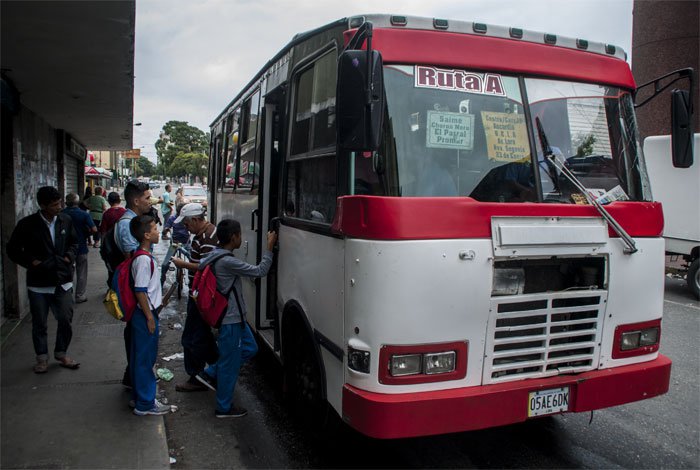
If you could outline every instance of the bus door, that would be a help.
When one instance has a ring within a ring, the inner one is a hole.
[[[280,147],[281,140],[280,129],[279,103],[284,94],[281,90],[276,93],[270,93],[265,98],[265,106],[261,109],[262,119],[262,145],[263,149],[260,180],[260,193],[259,210],[261,211],[259,237],[260,248],[266,247],[268,230],[276,228],[271,226],[271,221],[279,215],[279,202],[281,166]],[[256,329],[275,351],[279,351],[278,316],[276,297],[277,285],[277,261],[275,256],[272,268],[266,277],[259,280],[258,285],[258,307],[256,311]]]

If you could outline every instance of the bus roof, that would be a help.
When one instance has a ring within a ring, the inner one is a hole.
[[[340,19],[317,28],[298,34],[261,68],[258,72],[226,106],[212,122],[209,127],[215,127],[235,103],[243,97],[253,84],[285,57],[294,47],[319,34],[339,27],[349,31],[357,29],[366,21],[371,21],[375,29],[402,30],[436,31],[510,40],[597,54],[610,58],[615,58],[626,62],[627,54],[621,47],[613,45],[590,41],[579,38],[573,38],[547,33],[525,30],[515,27],[509,27],[475,22],[424,17],[381,14],[368,14],[352,16]]]

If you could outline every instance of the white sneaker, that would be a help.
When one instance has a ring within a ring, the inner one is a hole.
[[[135,408],[133,411],[134,414],[139,416],[154,415],[165,415],[171,411],[171,406],[163,404],[156,399],[152,408],[148,410],[142,411]]]

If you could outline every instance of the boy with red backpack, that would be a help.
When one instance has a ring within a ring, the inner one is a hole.
[[[233,394],[241,365],[257,353],[258,348],[252,333],[246,321],[246,305],[242,293],[241,276],[254,277],[262,277],[266,276],[272,264],[273,258],[272,250],[277,240],[276,232],[267,232],[267,248],[259,265],[254,266],[237,259],[231,252],[241,246],[242,239],[240,222],[230,219],[224,219],[217,224],[216,231],[218,238],[218,247],[201,260],[198,270],[204,271],[210,264],[216,278],[217,291],[228,297],[228,303],[219,328],[218,344],[219,358],[217,362],[196,375],[196,379],[209,388],[216,391],[216,403],[215,416],[219,418],[242,417],[248,413],[243,407],[233,405]]]
[[[155,260],[151,254],[151,246],[159,242],[159,234],[154,218],[148,215],[139,215],[130,220],[130,233],[140,244],[130,260],[130,271],[133,281],[133,289],[137,303],[128,325],[131,329],[130,369],[132,389],[132,397],[135,403],[134,414],[141,416],[148,415],[162,415],[170,412],[170,406],[162,404],[156,399],[156,378],[153,370],[157,357],[159,333],[158,328],[158,315],[162,302],[162,291],[159,274]]]

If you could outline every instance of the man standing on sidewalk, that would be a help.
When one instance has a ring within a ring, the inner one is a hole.
[[[151,208],[151,192],[148,184],[134,180],[129,182],[126,186],[124,192],[124,197],[126,201],[126,211],[116,224],[114,229],[116,243],[119,249],[126,258],[131,257],[133,253],[138,249],[139,243],[132,235],[130,229],[130,222],[134,217],[147,214]],[[129,323],[127,323],[124,330],[124,340],[126,352],[127,364],[122,383],[126,388],[131,388],[130,356],[131,346],[131,328]]]
[[[172,188],[170,184],[166,184],[165,188],[165,192],[162,194],[161,199],[162,201],[161,210],[163,217],[163,224],[165,225],[169,218],[172,214],[173,207],[173,203],[171,200],[171,195],[170,193]],[[167,231],[164,228],[163,233],[163,239],[168,239]]]
[[[75,303],[82,303],[87,301],[86,289],[88,270],[88,252],[87,237],[91,234],[97,233],[97,228],[92,218],[89,214],[78,207],[80,202],[78,195],[75,193],[69,193],[66,197],[66,207],[63,212],[71,217],[78,241],[78,253],[75,261],[76,269]]]
[[[202,318],[192,297],[188,295],[187,314],[182,336],[182,345],[184,349],[184,364],[186,372],[190,376],[188,380],[176,385],[176,391],[184,392],[197,391],[204,391],[209,389],[195,377],[202,372],[206,364],[214,364],[218,358],[218,347],[210,327]],[[183,223],[189,232],[195,235],[191,245],[190,262],[173,257],[172,262],[178,267],[188,269],[189,285],[191,286],[200,261],[205,255],[216,248],[218,242],[216,234],[216,227],[205,219],[206,210],[200,203],[189,203],[182,207],[180,214],[175,223]]]
[[[36,213],[21,219],[15,228],[7,245],[7,254],[12,261],[27,269],[27,286],[32,322],[32,337],[36,356],[35,373],[39,374],[48,372],[48,352],[47,329],[48,311],[51,309],[58,323],[54,352],[54,356],[61,366],[71,369],[77,369],[80,364],[66,355],[72,336],[73,301],[72,296],[73,263],[78,253],[78,242],[71,218],[67,215],[61,213],[61,196],[56,188],[49,186],[39,188],[37,200],[40,210]]]

